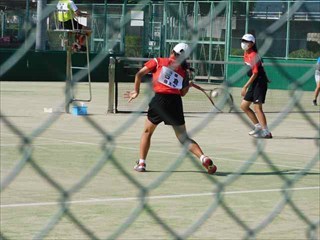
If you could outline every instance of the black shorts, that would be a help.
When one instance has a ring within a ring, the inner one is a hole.
[[[74,30],[78,30],[83,28],[83,25],[82,25],[75,20],[73,19],[71,20],[69,20],[65,22],[60,22],[60,29],[64,29],[73,30],[72,22],[73,22],[74,28]]]
[[[255,103],[253,104],[257,104],[261,103],[261,104],[265,103],[265,100],[268,87],[268,80],[263,78],[257,78],[249,88],[244,98],[244,100],[251,102]]]
[[[154,124],[157,125],[163,121],[166,125],[179,126],[184,125],[185,123],[182,100],[180,95],[172,94],[162,94],[156,93],[149,104],[149,107],[147,115],[148,119]]]

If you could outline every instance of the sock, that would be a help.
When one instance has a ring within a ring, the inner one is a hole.
[[[143,159],[139,159],[139,165],[141,163],[145,163],[145,160]]]
[[[258,123],[253,126],[256,128],[261,129],[262,128],[260,123]]]
[[[200,158],[201,164],[203,161],[206,157],[205,155],[201,155]]]

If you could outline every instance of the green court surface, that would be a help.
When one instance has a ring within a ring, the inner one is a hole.
[[[108,83],[93,83],[93,101],[87,104],[88,116],[77,116],[63,112],[64,92],[64,83],[52,82],[1,82],[1,236],[6,239],[178,239],[320,239],[320,206],[319,107],[311,106],[312,92],[296,92],[269,90],[265,107],[268,121],[274,138],[258,140],[247,135],[251,128],[246,117],[238,108],[240,104],[239,89],[231,89],[237,108],[233,113],[186,113],[186,125],[190,135],[214,161],[218,168],[216,175],[207,175],[199,160],[188,154],[178,142],[171,127],[160,124],[153,137],[147,161],[147,173],[138,173],[132,169],[139,156],[139,143],[146,115],[137,113],[107,114],[108,98]],[[124,107],[135,110],[144,97],[140,96],[136,103],[128,104],[121,100]],[[186,108],[193,103],[192,91],[184,100]],[[119,97],[126,90],[131,90],[134,85],[128,84],[119,90]],[[199,107],[211,105],[204,97]],[[53,113],[44,112],[45,108],[52,109]],[[80,89],[78,94],[87,94]]]

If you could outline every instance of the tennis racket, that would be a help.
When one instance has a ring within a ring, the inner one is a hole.
[[[213,106],[215,108],[220,112],[231,112],[233,109],[234,103],[232,95],[225,89],[223,88],[217,87],[219,88],[205,89],[203,88],[191,81],[189,85],[193,87],[198,90],[199,90],[205,94],[205,95],[209,100]]]

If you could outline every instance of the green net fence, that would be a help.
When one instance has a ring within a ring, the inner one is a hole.
[[[87,74],[85,69],[73,75],[73,85],[59,82],[1,82],[1,232],[0,239],[320,239],[320,210],[319,107],[312,106],[313,92],[304,90],[304,85],[314,76],[315,64],[310,64],[310,68],[294,80],[290,75],[289,89],[269,89],[265,106],[269,128],[274,134],[274,139],[255,139],[246,134],[252,125],[240,109],[240,88],[236,86],[245,75],[243,68],[231,75],[223,86],[234,96],[235,108],[231,113],[220,113],[211,108],[207,99],[193,89],[183,100],[187,110],[186,121],[190,136],[196,140],[207,154],[212,157],[218,167],[216,175],[207,174],[198,159],[189,153],[187,144],[179,145],[170,126],[160,125],[154,134],[147,164],[147,173],[138,173],[133,170],[134,162],[138,159],[140,138],[145,118],[144,112],[152,95],[147,83],[143,84],[141,96],[131,106],[122,99],[122,93],[133,88],[133,82],[125,83],[116,78],[116,86],[99,83],[92,83],[93,100],[87,104],[88,114],[83,117],[65,113],[66,106],[77,107],[79,103],[73,102],[69,95],[71,90],[80,95],[87,92],[87,86],[80,86],[80,80]],[[192,14],[181,3],[162,5],[167,8],[168,24],[172,24],[171,34],[181,34],[175,41],[167,42],[168,48],[181,39],[187,39],[196,51],[201,47],[197,43],[201,36],[198,31],[210,22],[221,21],[220,15],[228,16],[232,1],[217,1],[214,6],[204,2],[203,8],[213,7],[215,11],[207,11],[208,18],[202,19],[195,26],[185,17]],[[287,15],[298,17],[301,9],[307,1],[288,1],[283,15],[269,23],[269,27],[258,35],[262,54],[268,54],[278,29],[285,27]],[[36,37],[36,28],[32,27],[23,45],[6,61],[1,65],[1,75],[12,69],[34,44]],[[121,48],[116,40],[120,31],[130,20],[129,12],[118,25],[111,21],[110,48]],[[234,64],[226,60],[222,70],[206,68],[208,59],[203,59],[196,67],[203,72],[198,76],[211,74],[216,77]],[[130,114],[107,114],[109,101],[117,102],[120,109]],[[170,16],[175,14],[184,26],[181,33],[175,32]],[[102,51],[90,62],[92,69],[106,57]],[[130,5],[133,10],[138,11],[152,4],[148,1],[140,1],[138,5]],[[287,67],[274,60],[273,64],[280,72]],[[53,8],[49,6],[44,11],[46,17],[52,12]],[[115,96],[110,100],[107,93],[112,94],[116,91]],[[252,18],[257,19],[257,15],[252,12]]]

